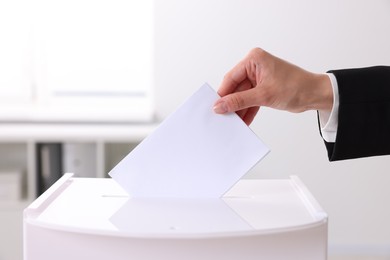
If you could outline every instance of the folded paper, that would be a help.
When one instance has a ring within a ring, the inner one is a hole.
[[[174,112],[161,123],[158,128],[145,139],[109,172],[110,176],[120,184],[132,197],[147,198],[219,198],[227,191],[270,151],[267,147],[235,113],[221,115],[213,112],[213,104],[220,97],[209,85],[205,84]]]

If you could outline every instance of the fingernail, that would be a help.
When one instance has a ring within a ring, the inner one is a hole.
[[[228,112],[228,111],[227,107],[226,102],[222,101],[218,102],[217,102],[213,108],[215,113],[222,114]]]

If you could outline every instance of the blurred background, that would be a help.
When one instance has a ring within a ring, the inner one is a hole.
[[[48,0],[0,0],[0,260],[22,259],[22,210],[65,172],[75,172],[77,176],[94,177],[106,177],[109,170],[185,100],[206,81],[217,90],[224,75],[254,47],[261,47],[273,54],[314,72],[325,72],[331,69],[359,67],[390,64],[390,0],[365,1],[361,0],[325,1],[313,0],[216,0],[180,1],[70,0],[66,1]],[[328,163],[325,147],[319,134],[316,111],[297,114],[262,108],[250,128],[271,148],[271,153],[247,174],[246,178],[287,178],[292,175],[299,176],[329,215],[329,259],[390,259],[390,205],[390,157],[386,156]]]

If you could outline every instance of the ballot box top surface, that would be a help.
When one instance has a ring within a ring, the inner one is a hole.
[[[38,227],[72,232],[143,238],[197,238],[227,236],[238,236],[274,233],[292,230],[309,228],[327,223],[327,215],[322,209],[298,177],[293,176],[289,179],[277,180],[241,180],[228,192],[222,198],[214,199],[205,199],[131,198],[126,193],[114,180],[105,178],[76,178],[71,174],[66,174],[28,207],[24,210],[24,222]]]

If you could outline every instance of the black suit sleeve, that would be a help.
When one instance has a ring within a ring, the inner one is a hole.
[[[329,72],[334,74],[338,82],[339,96],[339,105],[338,126],[336,139],[334,143],[325,142],[328,153],[329,160],[332,161],[390,154],[390,67],[386,66],[379,66],[375,67],[353,69],[333,70]]]

